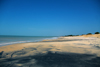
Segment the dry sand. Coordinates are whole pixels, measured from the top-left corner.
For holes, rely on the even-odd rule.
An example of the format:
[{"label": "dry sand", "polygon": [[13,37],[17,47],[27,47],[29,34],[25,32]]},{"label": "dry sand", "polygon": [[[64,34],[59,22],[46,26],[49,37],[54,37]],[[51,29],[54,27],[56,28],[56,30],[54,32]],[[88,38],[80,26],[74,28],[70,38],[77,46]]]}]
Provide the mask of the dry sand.
[{"label": "dry sand", "polygon": [[74,37],[61,37],[57,39],[49,40],[44,40],[40,42],[34,43],[24,43],[11,45],[5,46],[0,47],[0,53],[1,51],[0,56],[1,56],[0,61],[0,67],[100,67],[100,34],[96,34],[94,35],[86,35]]},{"label": "dry sand", "polygon": [[82,37],[93,37],[100,38],[100,34],[93,34],[89,35],[82,35]]}]

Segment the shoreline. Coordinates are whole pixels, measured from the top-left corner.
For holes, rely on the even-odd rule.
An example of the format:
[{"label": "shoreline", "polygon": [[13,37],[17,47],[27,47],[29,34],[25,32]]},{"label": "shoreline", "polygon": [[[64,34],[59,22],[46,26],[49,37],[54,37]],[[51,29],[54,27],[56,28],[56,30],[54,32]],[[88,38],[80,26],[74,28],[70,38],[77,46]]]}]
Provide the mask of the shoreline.
[{"label": "shoreline", "polygon": [[[99,61],[100,63],[100,38],[92,37],[88,37],[78,36],[74,37],[76,36],[72,37],[60,37],[57,39],[48,39],[38,42],[27,43],[15,44],[4,46],[0,47],[0,62],[3,64],[0,64],[1,67],[7,67],[3,65],[8,65],[8,64],[12,65],[13,64],[9,62],[13,62],[16,67],[22,66],[23,67],[24,67],[24,65],[28,66],[31,65],[35,67],[45,67],[46,63],[52,67],[51,65],[58,65],[60,64],[54,62],[56,62],[61,61],[62,61],[60,65],[61,66],[63,63],[65,66],[65,67],[69,65],[67,63],[71,64],[72,66],[73,67],[73,63],[71,63],[73,62],[75,61],[75,66],[77,67],[81,67],[76,65],[80,65],[82,63],[84,64],[82,66],[86,65],[86,67],[93,67],[97,66],[98,67],[100,66]],[[65,60],[64,62],[64,58],[69,60]],[[92,61],[94,60],[93,59],[97,61],[93,62]],[[9,59],[11,60],[7,60],[7,59]],[[6,60],[8,61],[4,62]],[[100,34],[97,36],[98,37]],[[21,61],[24,60],[26,61]],[[71,62],[69,62],[71,61],[73,61]],[[81,63],[79,63],[80,61]],[[49,63],[51,63],[53,64],[51,64]],[[49,67],[48,65],[47,67]],[[25,60],[26,59],[28,60]],[[90,61],[92,62],[89,62]],[[37,63],[38,62],[40,63]],[[56,64],[54,64],[53,63],[54,63]],[[88,66],[89,65],[91,66]]]},{"label": "shoreline", "polygon": [[[87,37],[100,38],[100,34],[93,34],[89,35],[85,35],[75,36],[62,36],[58,37],[55,39],[50,38],[49,40],[49,38],[40,40],[41,41],[30,42],[18,43],[5,45],[3,46],[13,45],[18,44],[31,43],[44,42],[46,42],[51,41],[51,42],[55,40],[62,39],[60,38],[64,38],[68,37],[66,38],[71,37],[86,37],[87,39]],[[2,46],[0,46],[0,47],[4,47]]]},{"label": "shoreline", "polygon": [[[2,46],[0,48],[5,47],[17,46],[21,45],[26,46],[24,45],[30,46],[26,44],[35,44],[46,43],[59,42],[66,42],[73,41],[77,41],[81,39],[87,39],[87,38],[91,39],[92,38],[100,38],[100,33],[99,35],[97,33],[96,35],[97,35],[99,36],[96,37],[95,34],[93,35],[88,35],[76,36],[64,37],[59,37],[56,39],[46,39],[36,42],[32,42],[20,43],[13,44]],[[0,52],[2,51],[1,49]],[[91,38],[91,36],[92,36],[92,37]]]},{"label": "shoreline", "polygon": [[[44,38],[44,36],[41,38],[42,37],[38,38],[34,38],[34,37],[33,35],[33,39],[27,39],[27,37],[30,37],[28,36],[27,35],[25,39],[27,40],[22,39],[22,41],[19,35],[18,37],[19,39],[20,40],[10,41],[9,40],[7,37],[8,42],[4,41],[6,42],[1,42],[0,45],[0,47],[10,45],[16,44],[27,43],[32,43],[39,42],[46,39],[57,39],[59,37],[47,36],[48,37],[45,36]],[[37,36],[36,35],[36,37],[37,37]],[[6,38],[5,39],[6,41]],[[1,38],[1,40],[2,40],[2,39]],[[10,40],[11,40],[11,39],[10,38]]]}]

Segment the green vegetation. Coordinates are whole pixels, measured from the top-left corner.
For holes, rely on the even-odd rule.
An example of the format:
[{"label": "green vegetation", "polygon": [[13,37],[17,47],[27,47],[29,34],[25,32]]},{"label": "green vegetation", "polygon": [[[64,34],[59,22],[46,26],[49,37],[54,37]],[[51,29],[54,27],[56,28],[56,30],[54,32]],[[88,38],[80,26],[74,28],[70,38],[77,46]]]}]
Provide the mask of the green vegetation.
[{"label": "green vegetation", "polygon": [[74,36],[80,36],[78,35],[65,35],[65,37]]},{"label": "green vegetation", "polygon": [[67,35],[70,36],[75,36],[73,35]]},{"label": "green vegetation", "polygon": [[100,34],[99,32],[95,32],[95,34]]},{"label": "green vegetation", "polygon": [[88,33],[87,35],[92,35],[92,33]]},{"label": "green vegetation", "polygon": [[[65,37],[74,36],[80,36],[78,35],[65,35]],[[89,34],[81,34],[84,35],[92,35],[92,33],[87,33]],[[95,34],[100,34],[99,32],[95,32]]]},{"label": "green vegetation", "polygon": [[74,36],[72,35],[65,35],[66,37],[70,36]]}]

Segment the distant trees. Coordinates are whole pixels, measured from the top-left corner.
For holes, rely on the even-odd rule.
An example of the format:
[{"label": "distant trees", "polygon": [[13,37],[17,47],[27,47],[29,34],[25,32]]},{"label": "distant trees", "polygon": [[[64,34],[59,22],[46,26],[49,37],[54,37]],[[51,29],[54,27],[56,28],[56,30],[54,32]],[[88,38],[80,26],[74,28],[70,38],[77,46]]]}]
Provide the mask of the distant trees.
[{"label": "distant trees", "polygon": [[78,35],[65,35],[65,37],[76,36],[80,36]]},{"label": "distant trees", "polygon": [[72,35],[65,35],[66,37],[70,36],[74,36]]},{"label": "distant trees", "polygon": [[67,35],[70,36],[75,36],[73,35]]},{"label": "distant trees", "polygon": [[95,34],[99,34],[99,32],[95,32]]},{"label": "distant trees", "polygon": [[92,35],[92,33],[88,33],[87,35]]},{"label": "distant trees", "polygon": [[[65,35],[65,37],[74,36],[80,36],[78,35]],[[88,33],[86,34],[81,34],[84,35],[92,35],[92,33]],[[95,34],[100,34],[99,32],[95,32]]]}]

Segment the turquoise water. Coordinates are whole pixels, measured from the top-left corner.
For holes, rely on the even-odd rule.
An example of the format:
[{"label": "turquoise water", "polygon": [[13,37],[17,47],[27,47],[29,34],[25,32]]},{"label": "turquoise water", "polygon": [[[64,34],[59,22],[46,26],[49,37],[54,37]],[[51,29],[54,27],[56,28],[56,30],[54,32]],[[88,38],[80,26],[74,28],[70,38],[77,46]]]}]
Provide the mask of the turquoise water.
[{"label": "turquoise water", "polygon": [[57,39],[59,37],[53,36],[1,36],[0,34],[0,46],[11,45],[12,44],[23,43],[32,42],[36,42],[40,41],[44,39]]}]

